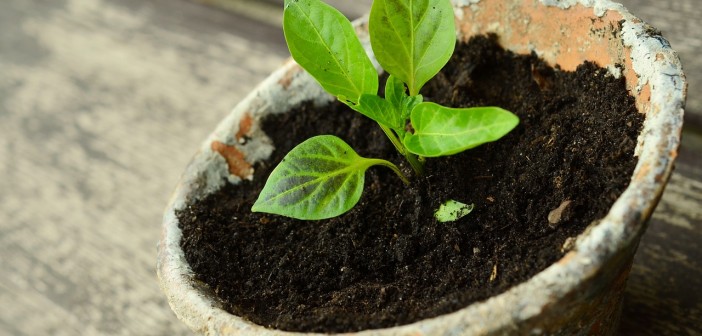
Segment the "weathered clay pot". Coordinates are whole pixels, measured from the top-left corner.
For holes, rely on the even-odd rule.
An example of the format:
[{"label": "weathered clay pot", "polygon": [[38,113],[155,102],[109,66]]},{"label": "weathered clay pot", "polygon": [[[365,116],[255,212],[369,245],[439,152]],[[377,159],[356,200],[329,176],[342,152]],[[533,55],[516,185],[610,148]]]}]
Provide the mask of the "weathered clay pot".
[{"label": "weathered clay pot", "polygon": [[[668,180],[680,140],[686,84],[677,55],[654,29],[630,14],[621,5],[604,0],[454,0],[459,38],[466,40],[470,35],[492,32],[497,33],[503,46],[520,54],[534,51],[550,63],[570,71],[585,60],[593,61],[619,76],[623,76],[640,112],[646,115],[644,128],[639,137],[636,152],[639,160],[629,186],[602,220],[592,226],[578,238],[574,249],[556,263],[527,281],[489,300],[473,304],[453,313],[394,328],[362,331],[358,335],[608,334],[613,332],[619,319],[622,294],[639,240]],[[165,213],[158,255],[158,273],[162,288],[177,316],[198,333],[209,335],[259,334],[295,334],[263,328],[221,310],[212,292],[194,279],[180,247],[181,236],[175,211],[220,187],[225,176],[232,184],[252,177],[252,164],[269,156],[273,148],[256,123],[262,116],[287,110],[305,100],[313,99],[320,105],[332,100],[295,64],[291,62],[274,73],[232,111],[211,135],[188,167]],[[359,35],[367,42],[365,22],[361,19],[357,24]]]}]

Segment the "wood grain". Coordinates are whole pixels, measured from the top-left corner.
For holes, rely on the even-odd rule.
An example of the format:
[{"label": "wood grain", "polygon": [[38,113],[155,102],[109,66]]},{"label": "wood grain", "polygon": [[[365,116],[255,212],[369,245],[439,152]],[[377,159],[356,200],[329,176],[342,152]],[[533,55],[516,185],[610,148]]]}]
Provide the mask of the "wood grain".
[{"label": "wood grain", "polygon": [[700,248],[702,240],[702,143],[702,135],[691,131],[684,133],[680,156],[676,164],[676,168],[638,249],[626,291],[621,329],[622,335],[702,335],[702,261]]},{"label": "wood grain", "polygon": [[[288,56],[279,23],[281,0],[4,0],[0,2],[0,288],[0,335],[191,335],[170,310],[157,285],[154,266],[162,210],[184,166],[216,123],[253,87]],[[621,332],[626,335],[702,335],[702,251],[702,134],[702,103],[699,90],[702,77],[702,61],[696,55],[702,43],[701,10],[699,0],[656,1],[650,0],[623,0],[624,4],[633,12],[661,30],[680,53],[690,84],[686,131],[675,172],[639,248],[627,289]],[[365,12],[343,0],[335,0],[350,18]]]},{"label": "wood grain", "polygon": [[702,46],[702,3],[696,0],[656,1],[652,0],[620,0],[630,11],[661,31],[679,54],[688,80],[688,95],[685,119],[686,129],[675,170],[639,247],[626,290],[621,332],[625,335],[702,335],[702,253],[700,249],[702,240],[702,131],[702,59],[698,55]]},{"label": "wood grain", "polygon": [[158,287],[155,271],[156,245],[160,232],[161,214],[181,171],[202,140],[241,98],[287,57],[279,29],[256,23],[251,19],[180,0],[125,1],[85,0],[3,0],[0,8],[0,177],[0,335],[186,335],[190,333],[171,311]]}]

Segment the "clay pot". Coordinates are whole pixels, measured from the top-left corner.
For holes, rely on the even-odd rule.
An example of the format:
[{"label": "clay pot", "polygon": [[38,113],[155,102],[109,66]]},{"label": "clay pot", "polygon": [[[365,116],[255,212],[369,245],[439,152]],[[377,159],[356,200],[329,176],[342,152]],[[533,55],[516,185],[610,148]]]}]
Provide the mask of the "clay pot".
[{"label": "clay pot", "polygon": [[[677,55],[657,32],[618,4],[602,0],[454,0],[459,39],[467,40],[473,34],[496,33],[504,47],[518,53],[535,52],[552,65],[558,65],[565,70],[573,70],[585,60],[593,61],[618,76],[623,76],[640,112],[646,115],[645,126],[639,136],[636,154],[639,159],[630,184],[605,217],[577,238],[574,248],[559,261],[527,281],[483,302],[475,303],[453,313],[394,328],[362,331],[357,335],[408,335],[611,334],[616,329],[621,309],[621,300],[636,248],[669,177],[680,140],[686,84]],[[292,61],[269,77],[235,108],[208,138],[185,172],[164,215],[163,232],[158,251],[158,274],[162,288],[177,316],[196,332],[207,335],[230,335],[247,333],[261,335],[296,334],[267,329],[244,320],[221,309],[211,290],[195,280],[180,247],[181,235],[175,211],[219,188],[227,179],[234,184],[252,177],[252,164],[268,157],[273,149],[256,122],[265,115],[287,110],[305,100],[313,99],[320,105],[329,103],[332,99]],[[367,46],[366,22],[362,19],[357,22],[357,31]]]}]

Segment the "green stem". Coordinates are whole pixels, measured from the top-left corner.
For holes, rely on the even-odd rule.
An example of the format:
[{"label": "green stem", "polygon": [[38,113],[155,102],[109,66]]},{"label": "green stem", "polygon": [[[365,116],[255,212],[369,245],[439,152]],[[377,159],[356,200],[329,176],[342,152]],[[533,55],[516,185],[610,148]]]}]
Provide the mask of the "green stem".
[{"label": "green stem", "polygon": [[369,164],[374,165],[381,165],[389,168],[393,170],[406,185],[410,184],[409,180],[404,176],[397,166],[390,162],[382,159],[367,159],[369,160]]},{"label": "green stem", "polygon": [[419,160],[417,155],[407,151],[396,134],[389,128],[379,123],[381,128],[393,144],[397,151],[406,158],[412,168],[418,176],[422,176],[424,173],[424,168],[423,164]]},{"label": "green stem", "polygon": [[413,83],[409,83],[408,86],[409,96],[415,96],[419,94],[419,90],[415,90]]},{"label": "green stem", "polygon": [[393,131],[389,128],[379,123],[378,124],[392,143],[398,152],[404,156],[406,151],[403,144],[400,141]]},{"label": "green stem", "polygon": [[405,157],[410,164],[413,169],[418,176],[423,176],[424,174],[424,167],[423,163],[419,161],[419,159],[417,155],[409,152],[410,151],[406,151]]}]

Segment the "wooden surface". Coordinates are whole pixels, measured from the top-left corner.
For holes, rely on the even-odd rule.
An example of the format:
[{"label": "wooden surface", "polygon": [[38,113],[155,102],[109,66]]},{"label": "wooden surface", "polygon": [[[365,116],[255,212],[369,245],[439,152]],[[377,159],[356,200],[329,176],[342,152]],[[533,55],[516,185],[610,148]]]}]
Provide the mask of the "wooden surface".
[{"label": "wooden surface", "polygon": [[[287,57],[278,18],[281,0],[1,0],[0,5],[0,177],[0,292],[0,335],[187,335],[191,333],[173,315],[158,287],[154,267],[162,210],[182,169],[210,130],[245,94]],[[700,0],[625,0],[627,8],[660,29],[680,53],[690,84],[684,141],[675,172],[639,248],[627,290],[621,331],[627,335],[702,335],[702,201],[702,101],[700,97],[702,28]],[[360,14],[363,10],[347,8],[350,17]]]},{"label": "wooden surface", "polygon": [[702,335],[702,243],[702,94],[702,59],[698,55],[702,50],[702,2],[698,0],[679,0],[669,1],[647,0],[621,0],[623,4],[633,13],[661,31],[679,54],[689,84],[683,140],[675,170],[639,247],[628,283],[625,298],[621,330],[623,335]]},{"label": "wooden surface", "polygon": [[156,245],[160,232],[161,215],[181,172],[206,136],[240,99],[287,57],[280,30],[186,0],[0,0],[0,208],[0,335],[191,335],[170,310],[158,286],[155,270]]}]

